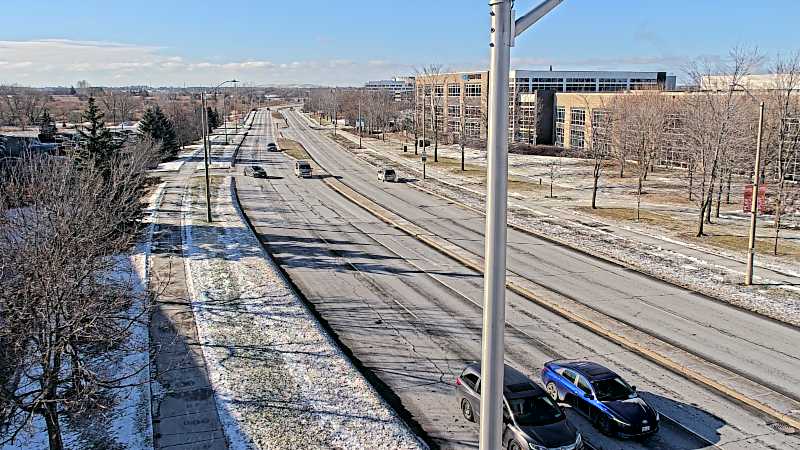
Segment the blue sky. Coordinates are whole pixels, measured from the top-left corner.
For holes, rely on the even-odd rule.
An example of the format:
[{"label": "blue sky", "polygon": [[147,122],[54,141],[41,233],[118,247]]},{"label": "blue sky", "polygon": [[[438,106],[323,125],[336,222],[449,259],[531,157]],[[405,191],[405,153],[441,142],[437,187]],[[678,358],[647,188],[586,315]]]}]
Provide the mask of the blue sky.
[{"label": "blue sky", "polygon": [[[70,85],[84,78],[94,85],[149,84],[161,85],[206,84],[231,75],[253,84],[302,83],[352,85],[371,79],[412,73],[414,68],[435,62],[455,70],[485,67],[488,59],[488,2],[467,0],[418,0],[282,1],[272,0],[217,2],[201,0],[141,0],[124,3],[94,0],[68,2],[60,0],[12,1],[3,4],[3,28],[0,32],[0,83],[31,85]],[[756,46],[768,56],[800,50],[800,0],[683,0],[663,1],[635,0],[568,0],[518,40],[512,54],[514,68],[545,68],[550,64],[562,69],[667,70],[680,76],[683,65],[691,58],[724,56],[734,45]],[[517,0],[517,9],[522,13],[539,1]]]}]

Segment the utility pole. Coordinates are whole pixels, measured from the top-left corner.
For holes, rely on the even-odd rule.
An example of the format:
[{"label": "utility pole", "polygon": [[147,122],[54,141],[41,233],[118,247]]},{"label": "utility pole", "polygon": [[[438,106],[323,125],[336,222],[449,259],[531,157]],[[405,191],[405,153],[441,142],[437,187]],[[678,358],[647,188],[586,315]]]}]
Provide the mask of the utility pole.
[{"label": "utility pole", "polygon": [[759,186],[760,178],[760,159],[762,140],[763,125],[765,104],[761,100],[759,108],[759,118],[753,180],[752,186],[751,203],[751,218],[749,234],[748,256],[746,270],[745,285],[752,285],[753,279],[754,259],[756,239],[756,229],[758,209]]},{"label": "utility pole", "polygon": [[211,224],[212,220],[210,197],[209,157],[210,153],[208,135],[208,120],[205,93],[201,93],[202,115],[202,120],[203,134],[204,158],[205,180],[206,211],[207,215],[207,222]]},{"label": "utility pole", "polygon": [[507,224],[508,140],[508,88],[510,69],[510,50],[515,38],[558,5],[563,0],[546,0],[515,22],[512,10],[513,0],[489,0],[491,18],[487,153],[488,157],[485,256],[481,375],[480,427],[479,446],[480,450],[492,450],[500,448],[503,429],[503,401],[505,294]]},{"label": "utility pole", "polygon": [[362,93],[363,92],[359,91],[358,113],[358,117],[359,139],[359,149],[363,148],[362,147],[362,140],[363,128],[361,114]]},{"label": "utility pole", "polygon": [[425,151],[426,143],[426,119],[425,112],[426,108],[425,101],[425,92],[426,88],[423,83],[422,96],[422,140],[422,144],[423,152]]}]

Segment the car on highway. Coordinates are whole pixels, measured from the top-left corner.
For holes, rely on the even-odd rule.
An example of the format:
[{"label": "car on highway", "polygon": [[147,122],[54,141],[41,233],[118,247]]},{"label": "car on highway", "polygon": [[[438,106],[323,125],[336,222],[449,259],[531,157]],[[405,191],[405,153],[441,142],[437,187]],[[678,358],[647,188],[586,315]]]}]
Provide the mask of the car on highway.
[{"label": "car on highway", "polygon": [[271,142],[267,144],[267,151],[270,152],[278,152],[279,150],[277,146],[274,142]]},{"label": "car on highway", "polygon": [[[578,450],[583,448],[582,436],[567,420],[566,416],[556,402],[551,399],[547,392],[520,372],[505,364],[503,394],[503,421],[505,425],[502,438],[503,449],[516,450],[545,450],[549,449]],[[462,414],[467,421],[478,421],[480,409],[480,395],[481,389],[480,364],[474,363],[466,366],[456,381],[456,395]]]},{"label": "car on highway", "polygon": [[547,362],[544,366],[541,375],[542,381],[548,393],[555,401],[569,404],[578,412],[586,417],[604,434],[622,437],[647,437],[659,431],[660,415],[655,409],[638,396],[635,386],[631,386],[613,371],[597,363],[586,361],[555,361]]},{"label": "car on highway", "polygon": [[303,178],[308,178],[312,177],[312,168],[309,162],[304,160],[299,160],[295,162],[295,167],[294,171],[296,176]]},{"label": "car on highway", "polygon": [[398,177],[396,172],[393,168],[389,167],[385,167],[378,169],[377,177],[378,181],[391,182],[398,182]]},{"label": "car on highway", "polygon": [[256,178],[267,178],[267,174],[264,168],[255,164],[254,166],[249,166],[245,167],[244,172],[244,176],[250,176]]}]

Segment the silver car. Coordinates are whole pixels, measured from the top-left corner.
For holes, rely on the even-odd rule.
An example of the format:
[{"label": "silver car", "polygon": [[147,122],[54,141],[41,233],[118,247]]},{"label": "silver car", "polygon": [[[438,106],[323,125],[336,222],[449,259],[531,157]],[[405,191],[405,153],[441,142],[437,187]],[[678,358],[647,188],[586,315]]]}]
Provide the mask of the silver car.
[{"label": "silver car", "polygon": [[[547,393],[544,389],[529,379],[525,375],[505,364],[503,396],[503,421],[505,425],[502,438],[502,448],[512,450],[525,450],[529,449],[542,450],[554,449],[563,450],[578,450],[583,448],[582,437],[566,419],[566,415]],[[467,421],[474,422],[478,420],[480,411],[480,395],[481,389],[480,364],[468,364],[456,380],[456,395],[462,414]]]},{"label": "silver car", "polygon": [[391,182],[398,182],[397,172],[392,168],[389,167],[379,168],[377,177],[378,181]]}]

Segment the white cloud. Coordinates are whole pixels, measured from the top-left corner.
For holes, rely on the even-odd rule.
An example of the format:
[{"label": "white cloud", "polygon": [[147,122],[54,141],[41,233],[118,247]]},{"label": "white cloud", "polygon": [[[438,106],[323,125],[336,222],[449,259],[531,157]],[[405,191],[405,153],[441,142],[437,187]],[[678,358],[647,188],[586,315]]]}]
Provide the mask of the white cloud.
[{"label": "white cloud", "polygon": [[139,84],[162,85],[194,85],[213,84],[219,79],[234,77],[253,84],[300,83],[351,85],[360,84],[369,79],[377,79],[409,72],[409,66],[381,60],[357,61],[346,59],[277,62],[259,59],[232,60],[228,61],[189,60],[179,55],[167,54],[163,47],[134,45],[114,42],[78,41],[63,39],[44,39],[25,41],[0,41],[0,84],[15,84],[36,86],[73,85],[84,78],[94,85],[118,85]]}]

